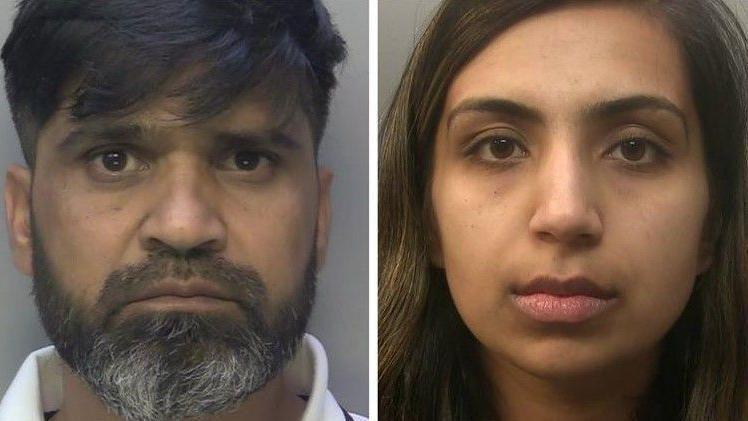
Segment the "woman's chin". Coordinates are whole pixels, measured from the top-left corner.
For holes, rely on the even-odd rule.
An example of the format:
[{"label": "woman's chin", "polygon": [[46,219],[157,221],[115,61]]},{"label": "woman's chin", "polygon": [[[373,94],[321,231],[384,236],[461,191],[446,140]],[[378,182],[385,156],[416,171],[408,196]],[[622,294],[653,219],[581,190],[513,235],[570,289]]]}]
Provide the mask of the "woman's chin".
[{"label": "woman's chin", "polygon": [[558,338],[547,338],[531,342],[517,342],[517,346],[487,355],[489,363],[497,369],[511,371],[519,374],[524,373],[541,380],[562,382],[571,381],[577,383],[586,380],[594,382],[627,370],[634,364],[640,365],[650,360],[645,354],[635,358],[628,355],[618,346],[600,341],[582,341],[578,339]]}]

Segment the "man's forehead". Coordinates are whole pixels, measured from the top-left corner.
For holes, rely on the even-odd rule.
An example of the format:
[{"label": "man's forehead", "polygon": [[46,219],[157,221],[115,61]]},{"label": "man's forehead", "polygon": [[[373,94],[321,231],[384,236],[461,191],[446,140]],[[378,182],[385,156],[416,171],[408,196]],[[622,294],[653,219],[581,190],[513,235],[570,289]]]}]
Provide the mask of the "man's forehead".
[{"label": "man's forehead", "polygon": [[189,103],[185,98],[166,97],[158,98],[138,107],[136,111],[125,115],[111,116],[92,116],[83,119],[77,123],[93,126],[128,125],[138,126],[151,130],[189,126],[253,127],[271,129],[282,129],[286,126],[304,122],[305,118],[304,113],[298,105],[285,101],[277,101],[250,94],[243,95],[225,109],[215,114],[206,117],[196,116],[190,116]]}]

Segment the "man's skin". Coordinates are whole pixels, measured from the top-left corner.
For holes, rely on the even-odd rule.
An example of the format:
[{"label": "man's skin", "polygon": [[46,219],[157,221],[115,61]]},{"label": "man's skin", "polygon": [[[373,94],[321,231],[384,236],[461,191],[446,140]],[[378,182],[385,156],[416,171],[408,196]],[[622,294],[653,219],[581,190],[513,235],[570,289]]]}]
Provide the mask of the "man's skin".
[{"label": "man's skin", "polygon": [[[147,105],[143,110],[125,118],[80,124],[71,120],[64,103],[40,131],[34,172],[17,164],[8,169],[4,197],[14,262],[21,272],[33,278],[31,217],[56,279],[73,300],[95,315],[95,303],[107,276],[122,266],[142,262],[152,249],[166,246],[182,253],[199,249],[211,252],[230,261],[254,267],[265,282],[269,310],[265,316],[271,327],[280,304],[290,299],[301,286],[306,265],[314,250],[317,268],[324,262],[330,214],[329,193],[332,176],[328,169],[317,167],[312,132],[307,117],[297,109],[289,119],[277,115],[272,107],[249,94],[221,114],[207,120],[189,124],[175,120],[181,103],[175,100],[159,100]],[[244,400],[235,411],[200,419],[213,420],[300,420],[305,405],[281,374]],[[86,419],[119,420],[66,365],[63,376],[64,401],[54,421]],[[243,317],[234,301],[211,299],[196,303],[187,299],[155,300],[126,306],[113,323],[134,315],[157,311],[204,312],[231,318]],[[127,161],[120,171],[110,171],[102,162],[102,153],[113,153]],[[235,153],[248,150],[257,162],[239,169]],[[116,139],[103,133],[115,126],[138,128]],[[89,133],[62,147],[72,130]]]}]

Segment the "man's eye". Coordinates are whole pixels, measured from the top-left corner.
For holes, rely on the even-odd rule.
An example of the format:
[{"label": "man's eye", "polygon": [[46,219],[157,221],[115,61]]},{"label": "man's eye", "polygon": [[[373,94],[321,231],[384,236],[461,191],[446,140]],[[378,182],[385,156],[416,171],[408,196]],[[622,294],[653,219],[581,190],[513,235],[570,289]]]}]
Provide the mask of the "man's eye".
[{"label": "man's eye", "polygon": [[126,154],[121,151],[111,151],[103,154],[101,158],[101,162],[106,169],[113,172],[118,172],[124,170],[126,167],[128,160],[127,154]]},{"label": "man's eye", "polygon": [[270,164],[269,160],[265,155],[250,151],[240,151],[233,155],[233,166],[237,169],[243,171],[255,171],[261,166]]},{"label": "man's eye", "polygon": [[231,153],[226,157],[222,166],[226,170],[235,171],[242,175],[250,177],[251,181],[261,181],[269,179],[272,175],[276,162],[275,156],[270,153],[261,151],[245,150],[239,150]]},{"label": "man's eye", "polygon": [[475,153],[478,158],[483,161],[501,161],[512,160],[518,158],[524,158],[527,154],[527,150],[516,140],[507,136],[494,135],[496,136],[490,136],[478,142]]},{"label": "man's eye", "polygon": [[90,159],[90,160],[98,170],[108,173],[117,174],[140,170],[144,168],[145,164],[136,158],[130,153],[123,149],[109,149],[93,154]]},{"label": "man's eye", "polygon": [[617,143],[613,148],[609,154],[610,157],[624,161],[631,164],[640,165],[651,164],[657,162],[662,152],[659,147],[652,142],[642,138],[630,138]]}]

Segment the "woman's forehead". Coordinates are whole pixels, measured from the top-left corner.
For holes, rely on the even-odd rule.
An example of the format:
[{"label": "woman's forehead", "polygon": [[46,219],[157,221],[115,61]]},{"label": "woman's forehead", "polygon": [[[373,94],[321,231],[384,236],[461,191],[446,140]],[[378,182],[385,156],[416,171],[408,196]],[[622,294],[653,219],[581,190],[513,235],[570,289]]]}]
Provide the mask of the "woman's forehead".
[{"label": "woman's forehead", "polygon": [[695,114],[685,62],[678,43],[658,18],[639,8],[618,4],[599,3],[568,6],[528,18],[511,27],[492,40],[486,47],[458,73],[448,91],[445,114],[467,99],[485,97],[509,98],[540,109],[550,114],[557,115],[587,108],[593,103],[636,95],[665,98],[691,115]]}]

